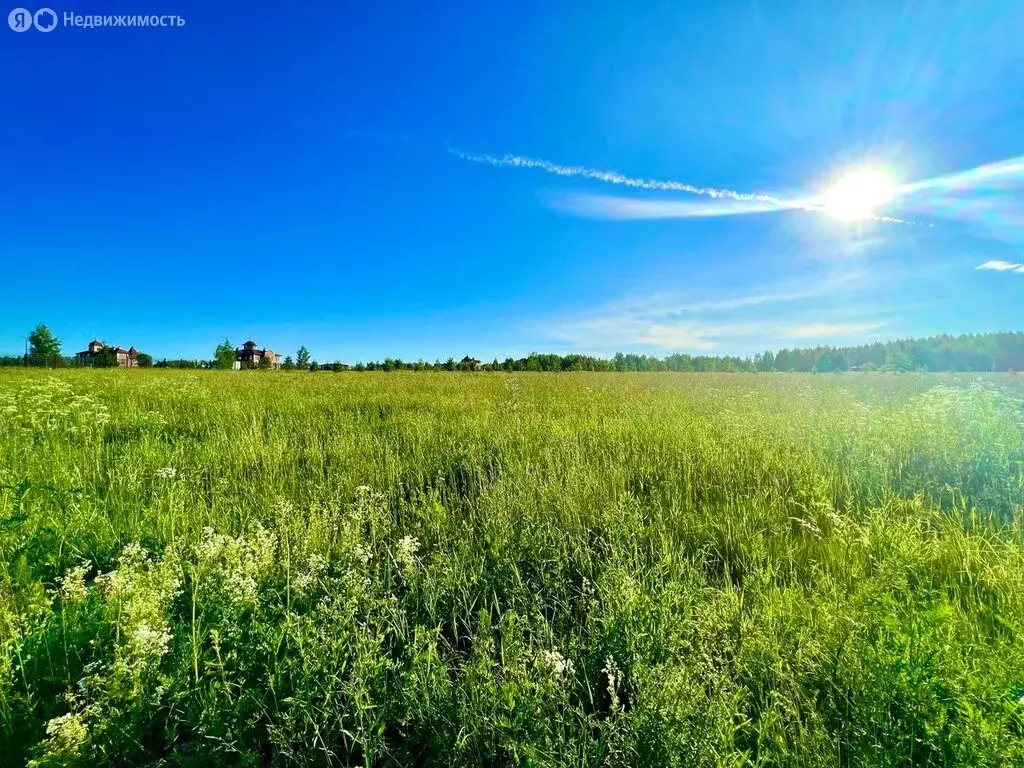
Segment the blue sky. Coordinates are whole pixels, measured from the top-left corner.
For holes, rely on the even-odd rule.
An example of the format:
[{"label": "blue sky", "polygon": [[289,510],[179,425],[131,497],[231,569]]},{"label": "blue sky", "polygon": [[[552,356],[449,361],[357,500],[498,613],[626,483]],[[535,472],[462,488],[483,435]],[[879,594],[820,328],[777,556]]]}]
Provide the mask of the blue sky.
[{"label": "blue sky", "polygon": [[[45,320],[73,353],[94,337],[168,357],[209,357],[220,339],[253,340],[286,353],[305,343],[320,361],[521,356],[530,351],[751,353],[762,349],[932,334],[1021,328],[1024,287],[1024,147],[1024,3],[1008,2],[712,3],[298,3],[141,1],[50,7],[79,14],[178,14],[184,28],[68,28],[17,33],[0,26],[0,67],[7,87],[0,113],[0,258],[5,290],[0,306],[0,351],[18,352],[31,326]],[[901,192],[873,218],[849,222],[808,206],[852,167],[884,169]],[[744,195],[766,195],[780,204],[749,202]]]}]

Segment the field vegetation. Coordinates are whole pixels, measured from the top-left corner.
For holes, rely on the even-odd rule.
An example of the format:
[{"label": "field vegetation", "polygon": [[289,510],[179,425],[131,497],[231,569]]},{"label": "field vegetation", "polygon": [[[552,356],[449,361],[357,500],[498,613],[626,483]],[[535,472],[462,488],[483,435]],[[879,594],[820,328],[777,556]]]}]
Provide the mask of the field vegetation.
[{"label": "field vegetation", "polygon": [[843,374],[366,374],[0,369],[0,764],[5,766],[438,765],[463,766],[1024,766],[1024,383],[1019,375]]}]

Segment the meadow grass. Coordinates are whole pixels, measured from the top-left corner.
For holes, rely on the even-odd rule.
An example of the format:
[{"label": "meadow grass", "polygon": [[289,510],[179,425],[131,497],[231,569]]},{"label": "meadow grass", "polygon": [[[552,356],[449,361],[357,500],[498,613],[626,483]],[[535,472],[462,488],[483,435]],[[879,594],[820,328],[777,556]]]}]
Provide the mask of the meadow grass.
[{"label": "meadow grass", "polygon": [[1024,766],[1024,385],[1020,376],[653,374],[310,374],[96,370],[55,372],[0,370],[0,764],[46,766],[380,765],[525,766]]}]

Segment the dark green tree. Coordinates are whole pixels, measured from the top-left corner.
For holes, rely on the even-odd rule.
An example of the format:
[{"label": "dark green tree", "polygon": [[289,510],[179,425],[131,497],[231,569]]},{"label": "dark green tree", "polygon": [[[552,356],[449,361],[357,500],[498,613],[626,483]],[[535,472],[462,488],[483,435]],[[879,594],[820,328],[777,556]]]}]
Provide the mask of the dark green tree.
[{"label": "dark green tree", "polygon": [[227,338],[222,343],[217,346],[215,351],[214,362],[216,368],[223,370],[229,370],[234,368],[235,360],[235,348]]},{"label": "dark green tree", "polygon": [[295,363],[297,368],[301,370],[309,369],[310,365],[310,351],[303,345],[297,350]]},{"label": "dark green tree", "polygon": [[29,354],[30,358],[39,365],[56,365],[61,353],[61,343],[44,323],[39,323],[27,337],[30,347]]}]

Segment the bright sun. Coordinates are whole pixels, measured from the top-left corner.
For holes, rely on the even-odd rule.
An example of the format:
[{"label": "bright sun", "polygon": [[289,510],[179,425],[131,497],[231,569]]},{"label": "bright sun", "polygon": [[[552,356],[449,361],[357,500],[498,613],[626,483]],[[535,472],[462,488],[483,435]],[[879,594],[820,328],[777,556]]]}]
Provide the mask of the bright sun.
[{"label": "bright sun", "polygon": [[885,172],[875,169],[866,168],[853,171],[844,176],[823,197],[825,211],[840,218],[850,220],[866,218],[872,216],[877,209],[893,198],[895,192],[895,188],[890,178]]}]

